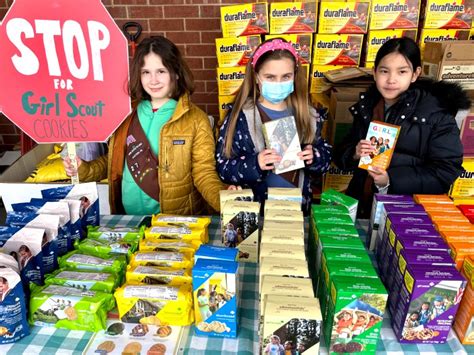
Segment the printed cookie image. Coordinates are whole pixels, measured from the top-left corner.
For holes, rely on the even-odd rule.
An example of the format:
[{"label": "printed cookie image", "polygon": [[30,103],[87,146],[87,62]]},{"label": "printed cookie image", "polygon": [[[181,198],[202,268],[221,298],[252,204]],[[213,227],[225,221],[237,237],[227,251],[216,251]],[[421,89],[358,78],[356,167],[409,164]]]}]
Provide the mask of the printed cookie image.
[{"label": "printed cookie image", "polygon": [[211,328],[210,330],[210,324],[209,324],[205,322],[202,322],[198,324],[197,327],[200,331],[207,332],[213,331],[212,330]]},{"label": "printed cookie image", "polygon": [[154,316],[150,316],[146,317],[140,319],[140,324],[154,325],[158,325],[157,326],[161,325],[159,318],[153,315]]},{"label": "printed cookie image", "polygon": [[122,323],[113,323],[107,328],[106,333],[107,335],[114,336],[121,335],[123,332],[125,328],[124,324]]},{"label": "printed cookie image", "polygon": [[109,353],[113,351],[115,349],[115,345],[114,342],[110,341],[106,341],[98,345],[96,352],[103,354],[105,351],[105,353]]},{"label": "printed cookie image", "polygon": [[165,355],[166,351],[166,346],[163,344],[154,344],[152,347],[151,346],[147,352],[147,355]]},{"label": "printed cookie image", "polygon": [[0,327],[0,336],[3,336],[8,333],[8,329],[5,327]]},{"label": "printed cookie image", "polygon": [[226,329],[226,325],[223,323],[216,321],[214,321],[210,323],[209,327],[211,331],[215,331],[217,333],[223,333]]},{"label": "printed cookie image", "polygon": [[362,345],[360,343],[354,342],[349,342],[349,343],[345,345],[345,352],[350,353],[361,352],[363,349]]},{"label": "printed cookie image", "polygon": [[161,338],[163,338],[169,336],[172,332],[172,328],[169,326],[160,326],[157,330],[156,335]]},{"label": "printed cookie image", "polygon": [[77,317],[77,312],[73,307],[69,306],[64,309],[64,312],[68,319],[69,320],[76,320],[78,316]]},{"label": "printed cookie image", "polygon": [[137,324],[132,330],[130,334],[130,336],[138,337],[142,337],[146,335],[149,331],[149,329],[147,325],[145,324]]},{"label": "printed cookie image", "polygon": [[422,330],[421,330],[416,333],[416,338],[422,340],[427,340],[433,338],[434,334],[432,333],[434,332],[432,329],[426,328]]},{"label": "printed cookie image", "polygon": [[122,352],[123,355],[139,355],[142,349],[142,345],[140,343],[136,342],[129,342],[125,347]]}]

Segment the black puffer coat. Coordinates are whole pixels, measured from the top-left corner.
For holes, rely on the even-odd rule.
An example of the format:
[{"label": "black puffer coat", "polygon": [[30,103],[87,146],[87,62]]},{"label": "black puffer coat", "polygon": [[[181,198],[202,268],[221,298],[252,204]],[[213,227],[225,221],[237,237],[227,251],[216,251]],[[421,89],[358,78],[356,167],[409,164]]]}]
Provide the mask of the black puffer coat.
[{"label": "black puffer coat", "polygon": [[[403,94],[390,110],[391,111],[385,122],[400,125],[401,129],[388,172],[390,183],[388,194],[437,194],[446,193],[453,182],[462,172],[463,148],[459,137],[460,133],[454,118],[458,110],[470,108],[470,101],[466,94],[459,85],[446,82],[437,82],[425,80],[418,80]],[[354,120],[352,128],[341,144],[335,149],[334,160],[340,169],[354,169],[354,175],[345,194],[361,200],[368,171],[357,169],[358,161],[353,159],[356,146],[361,139],[365,139],[373,113],[373,108],[381,100],[381,96],[374,84],[366,93],[360,95],[360,101],[350,108]],[[366,205],[360,204],[358,214],[362,217],[367,217],[370,212],[370,200]],[[376,186],[372,183],[372,192],[377,192]]]}]

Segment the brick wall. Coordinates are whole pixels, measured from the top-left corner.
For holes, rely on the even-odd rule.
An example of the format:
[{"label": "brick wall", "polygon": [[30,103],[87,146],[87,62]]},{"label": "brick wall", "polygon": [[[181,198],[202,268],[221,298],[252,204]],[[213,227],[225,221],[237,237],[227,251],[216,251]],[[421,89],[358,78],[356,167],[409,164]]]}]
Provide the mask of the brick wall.
[{"label": "brick wall", "polygon": [[[215,54],[215,38],[221,37],[220,22],[220,5],[259,2],[250,0],[102,0],[102,1],[120,28],[126,21],[136,21],[144,28],[139,40],[150,35],[164,35],[178,45],[194,74],[196,86],[196,91],[192,97],[193,101],[209,114],[217,118],[218,114],[217,94],[217,87],[215,69],[217,65],[217,60]],[[19,130],[4,117],[0,115],[0,152],[12,148],[19,140]],[[0,0],[0,19],[4,16],[14,0]]]}]

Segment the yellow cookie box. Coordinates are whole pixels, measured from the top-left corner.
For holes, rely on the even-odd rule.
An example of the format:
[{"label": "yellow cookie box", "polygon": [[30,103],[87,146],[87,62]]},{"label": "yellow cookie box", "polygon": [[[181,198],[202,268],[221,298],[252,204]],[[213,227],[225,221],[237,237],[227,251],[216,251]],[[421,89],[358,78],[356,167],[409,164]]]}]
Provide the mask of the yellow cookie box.
[{"label": "yellow cookie box", "polygon": [[185,242],[196,241],[207,242],[206,232],[202,229],[198,230],[187,227],[156,226],[155,226],[145,229],[145,238],[153,240],[161,239],[187,241]]},{"label": "yellow cookie box", "polygon": [[322,92],[326,90],[330,87],[324,77],[324,73],[329,71],[343,68],[343,66],[325,65],[317,65],[313,64],[311,67],[310,86],[310,93],[314,94]]},{"label": "yellow cookie box", "polygon": [[211,222],[211,218],[209,217],[185,216],[165,214],[157,214],[152,216],[151,226],[172,226],[183,227],[185,226],[193,229],[207,229]]},{"label": "yellow cookie box", "polygon": [[315,1],[309,1],[305,2],[290,2],[270,3],[270,34],[281,34],[314,32],[316,31],[317,13],[317,7],[318,3]]},{"label": "yellow cookie box", "polygon": [[192,256],[190,253],[166,252],[138,252],[134,254],[133,253],[130,263],[131,266],[154,266],[175,268],[179,269],[184,268],[188,268],[192,267],[193,263]]},{"label": "yellow cookie box", "polygon": [[318,33],[335,34],[346,34],[350,33],[359,34],[363,34],[367,33],[367,29],[370,9],[370,1],[322,1],[320,7]]},{"label": "yellow cookie box", "polygon": [[440,28],[461,29],[470,29],[472,24],[472,7],[474,4],[471,0],[461,0],[449,2],[445,0],[427,0],[424,15],[424,23],[422,27],[436,29]]},{"label": "yellow cookie box", "polygon": [[215,41],[217,58],[219,67],[226,67],[245,66],[249,61],[253,52],[261,42],[260,36],[240,36],[242,37],[220,38],[216,38]]},{"label": "yellow cookie box", "polygon": [[265,34],[268,33],[268,22],[267,3],[253,3],[248,4],[225,6],[221,6],[220,10],[221,16],[221,25],[223,37],[233,37],[249,35]]},{"label": "yellow cookie box", "polygon": [[361,51],[363,43],[363,35],[333,34],[316,34],[314,43],[312,64],[317,65],[331,65],[354,66],[359,66]]},{"label": "yellow cookie box", "polygon": [[420,0],[379,0],[375,1],[372,1],[369,28],[372,30],[403,28],[417,28],[419,22]]},{"label": "yellow cookie box", "polygon": [[129,323],[135,323],[159,325],[165,325],[184,326],[192,324],[194,317],[192,306],[192,294],[190,286],[175,287],[154,285],[132,285],[126,284],[115,291],[115,296],[121,321]]},{"label": "yellow cookie box", "polygon": [[226,96],[235,95],[239,89],[245,77],[246,66],[241,66],[239,67],[222,67],[217,68],[217,72],[218,92],[220,96]]},{"label": "yellow cookie box", "polygon": [[370,30],[368,34],[367,41],[367,47],[366,62],[374,62],[378,51],[383,44],[389,40],[395,38],[408,37],[414,40],[416,40],[417,29],[389,29],[387,30]]},{"label": "yellow cookie box", "polygon": [[293,34],[271,35],[266,35],[265,40],[276,38],[281,38],[291,43],[296,51],[300,58],[300,63],[304,64],[308,64],[311,60],[312,48],[312,41],[313,37],[312,33],[303,33],[299,34]]},{"label": "yellow cookie box", "polygon": [[139,243],[139,250],[142,252],[151,252],[155,251],[174,252],[187,253],[193,255],[202,243],[200,240],[194,240],[186,242],[174,240],[162,239],[142,239]]},{"label": "yellow cookie box", "polygon": [[146,284],[153,285],[157,284],[171,286],[192,285],[192,277],[189,269],[177,269],[161,267],[143,266],[139,265],[135,266],[128,265],[126,275],[126,282],[129,284]]}]

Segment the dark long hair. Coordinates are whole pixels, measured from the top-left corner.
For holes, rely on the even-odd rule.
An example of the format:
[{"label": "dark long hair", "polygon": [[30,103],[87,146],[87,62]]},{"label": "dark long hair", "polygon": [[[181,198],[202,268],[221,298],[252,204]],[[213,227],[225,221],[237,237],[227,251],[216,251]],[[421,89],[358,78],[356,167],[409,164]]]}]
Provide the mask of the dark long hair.
[{"label": "dark long hair", "polygon": [[172,85],[172,89],[171,96],[174,100],[178,100],[180,96],[186,93],[192,94],[194,90],[193,76],[188,66],[184,60],[179,50],[175,44],[163,36],[155,36],[144,39],[137,47],[131,64],[130,75],[129,94],[133,100],[139,101],[144,100],[152,100],[143,88],[141,81],[141,70],[144,64],[144,59],[147,54],[154,53],[160,56],[163,64],[166,67],[170,74]]},{"label": "dark long hair", "polygon": [[386,56],[394,52],[399,53],[411,64],[414,72],[418,67],[421,67],[421,57],[420,50],[417,44],[411,38],[405,37],[400,38],[394,38],[389,40],[382,45],[378,51],[375,60],[374,65],[374,69],[376,70],[382,59]]}]

